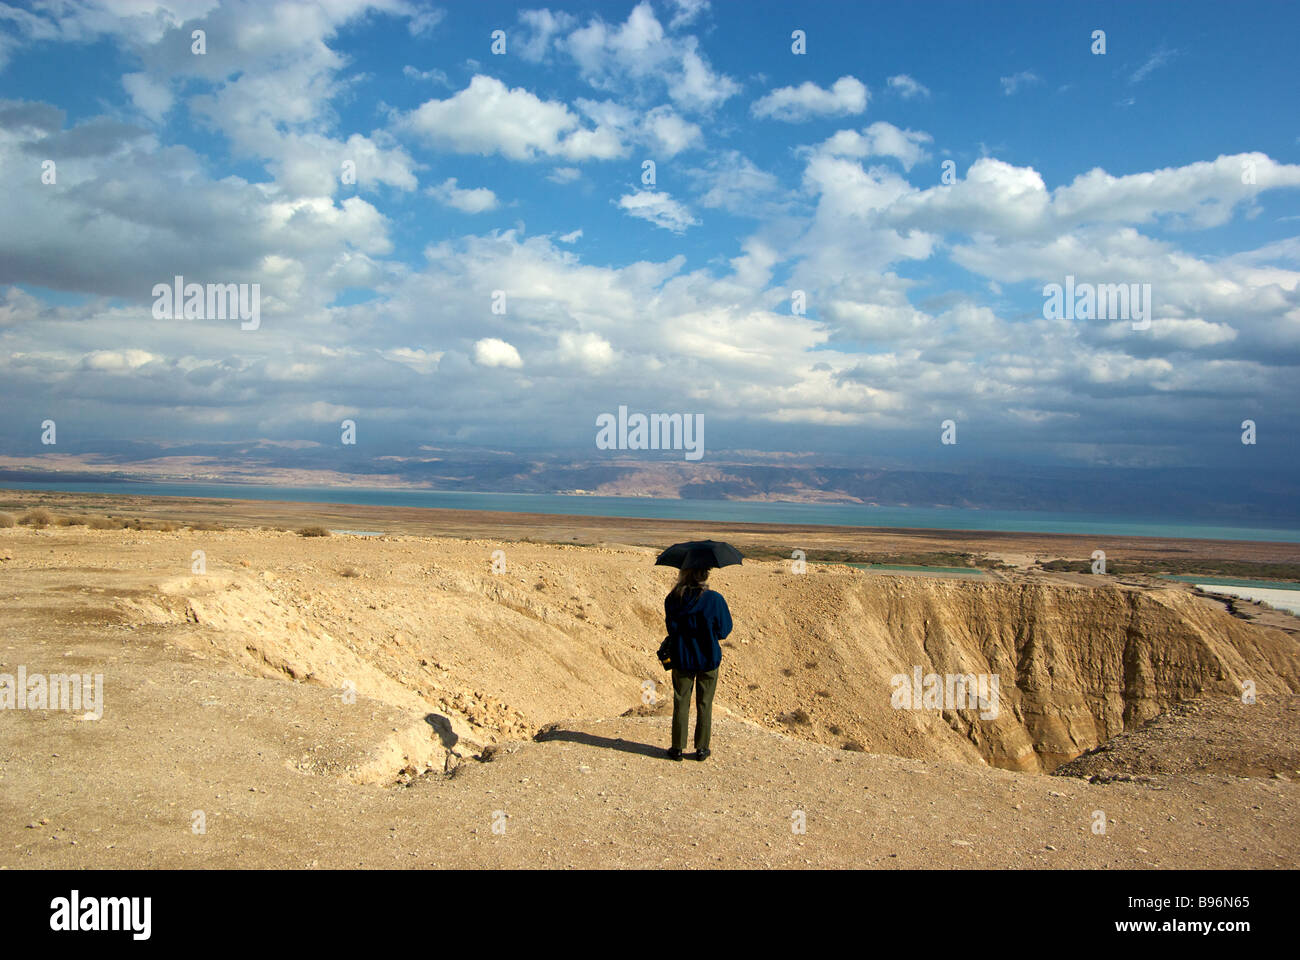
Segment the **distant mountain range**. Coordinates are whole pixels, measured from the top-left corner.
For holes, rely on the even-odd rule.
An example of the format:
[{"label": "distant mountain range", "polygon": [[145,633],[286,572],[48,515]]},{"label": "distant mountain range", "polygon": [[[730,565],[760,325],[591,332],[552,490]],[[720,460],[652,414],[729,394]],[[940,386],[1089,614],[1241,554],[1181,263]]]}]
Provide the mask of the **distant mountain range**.
[{"label": "distant mountain range", "polygon": [[969,469],[964,472],[870,468],[812,462],[809,455],[793,455],[780,462],[740,459],[691,463],[620,458],[589,460],[551,456],[534,457],[499,451],[429,449],[408,457],[341,456],[338,450],[286,449],[277,445],[245,445],[222,450],[150,451],[148,456],[53,454],[33,457],[0,457],[0,481],[38,484],[62,481],[147,480],[161,482],[231,482],[306,487],[358,486],[379,488],[729,500],[860,503],[887,506],[944,506],[990,509],[1075,512],[1123,516],[1156,516],[1259,523],[1300,520],[1300,489],[1295,482],[1222,470],[1157,468],[1045,467],[1028,472],[1017,469]]}]

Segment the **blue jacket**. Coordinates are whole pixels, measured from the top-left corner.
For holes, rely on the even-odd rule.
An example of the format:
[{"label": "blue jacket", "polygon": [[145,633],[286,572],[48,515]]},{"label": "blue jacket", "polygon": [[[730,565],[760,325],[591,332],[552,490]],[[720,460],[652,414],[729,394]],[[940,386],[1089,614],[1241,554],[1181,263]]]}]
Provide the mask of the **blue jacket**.
[{"label": "blue jacket", "polygon": [[732,629],[732,621],[726,601],[718,592],[706,588],[697,594],[688,590],[683,603],[676,603],[671,592],[665,599],[665,620],[668,637],[671,641],[672,663],[676,669],[688,671],[709,671],[719,667],[721,660],[721,649],[719,641],[727,637]]}]

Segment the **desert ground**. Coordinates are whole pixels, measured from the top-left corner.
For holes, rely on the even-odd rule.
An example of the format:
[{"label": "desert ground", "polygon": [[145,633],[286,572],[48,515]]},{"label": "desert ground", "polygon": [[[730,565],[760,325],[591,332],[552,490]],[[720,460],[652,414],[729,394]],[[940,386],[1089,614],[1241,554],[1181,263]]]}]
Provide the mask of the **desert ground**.
[{"label": "desert ground", "polygon": [[[1241,610],[1154,577],[1043,572],[1035,560],[1088,557],[1091,538],[729,525],[703,528],[664,522],[232,501],[150,500],[4,492],[0,512],[46,506],[56,522],[0,526],[0,674],[103,674],[103,711],[0,709],[0,867],[1226,867],[1287,868],[1300,856],[1300,662],[1294,617]],[[663,635],[662,600],[675,572],[652,564],[659,547],[709,535],[764,557],[713,574],[737,624],[725,645],[710,760],[666,761],[670,689],[653,653]],[[972,577],[909,575],[779,559],[792,551],[975,552],[998,562]],[[895,708],[891,679],[919,667],[926,673],[995,675],[1002,680],[999,710]],[[1297,545],[1130,540],[1105,544],[1110,557],[1196,556],[1218,561],[1297,563]],[[304,536],[311,526],[383,533]],[[108,518],[112,523],[60,526],[56,517]]]}]

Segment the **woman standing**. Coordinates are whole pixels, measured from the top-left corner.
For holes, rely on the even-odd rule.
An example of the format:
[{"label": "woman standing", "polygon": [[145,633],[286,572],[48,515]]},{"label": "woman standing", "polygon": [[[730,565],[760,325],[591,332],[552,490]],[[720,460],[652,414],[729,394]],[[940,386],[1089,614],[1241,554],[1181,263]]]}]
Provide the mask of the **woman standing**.
[{"label": "woman standing", "polygon": [[707,587],[708,568],[688,568],[681,570],[676,584],[664,599],[665,620],[671,655],[674,696],[672,731],[672,745],[667,754],[671,760],[681,761],[688,731],[692,688],[696,691],[697,716],[694,739],[695,759],[702,761],[710,757],[711,713],[721,659],[720,641],[728,636],[733,627],[727,603],[721,594]]}]

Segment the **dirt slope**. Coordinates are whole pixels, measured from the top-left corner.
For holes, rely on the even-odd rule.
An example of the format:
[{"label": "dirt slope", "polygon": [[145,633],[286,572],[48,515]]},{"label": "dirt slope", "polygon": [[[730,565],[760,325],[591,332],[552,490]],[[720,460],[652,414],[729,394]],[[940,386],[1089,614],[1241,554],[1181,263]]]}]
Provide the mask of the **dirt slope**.
[{"label": "dirt slope", "polygon": [[[413,539],[304,538],[274,533],[38,531],[0,530],[0,670],[104,672],[107,704],[100,721],[57,712],[0,711],[0,866],[368,865],[1287,866],[1300,854],[1300,784],[1184,771],[1106,785],[989,768],[984,753],[1034,769],[1191,695],[1233,696],[1243,679],[1254,679],[1263,705],[1296,688],[1295,642],[1234,619],[1180,592],[876,578],[841,568],[795,576],[777,564],[748,564],[718,577],[739,625],[726,653],[713,760],[673,765],[656,755],[667,739],[666,718],[640,715],[645,679],[663,680],[653,656],[668,571],[653,569],[646,551]],[[891,709],[889,676],[917,664],[939,672],[996,670],[1008,677],[998,720]],[[492,763],[472,759],[490,742],[502,745]],[[505,549],[506,572],[490,572],[494,549]],[[206,552],[206,574],[192,572],[194,550]],[[528,739],[544,724],[559,724],[546,740]],[[207,834],[191,830],[197,810],[205,811]],[[802,708],[808,723],[781,721]],[[839,749],[856,739],[871,753]],[[808,832],[790,830],[802,810]],[[1109,827],[1093,833],[1098,809]]]},{"label": "dirt slope", "polygon": [[[1258,629],[1194,599],[1186,590],[988,582],[876,576],[843,567],[810,566],[802,576],[770,561],[715,574],[738,626],[725,651],[719,702],[748,719],[827,745],[859,744],[869,751],[921,758],[984,762],[1011,769],[1048,770],[1186,698],[1209,693],[1237,696],[1248,679],[1260,694],[1300,691],[1300,662],[1294,640],[1278,631]],[[285,533],[142,534],[141,593],[114,603],[134,623],[159,626],[193,625],[186,637],[256,671],[354,689],[407,709],[437,711],[464,739],[478,745],[525,736],[556,717],[611,717],[643,702],[646,683],[665,680],[652,654],[662,636],[662,597],[673,574],[652,566],[652,552],[642,548],[576,547],[414,538],[305,540]],[[974,710],[898,710],[892,705],[893,679],[919,666],[924,674],[997,675],[1000,705],[995,718]],[[185,550],[198,538],[208,545],[206,576],[190,575]],[[503,549],[505,572],[492,573],[492,553]]]},{"label": "dirt slope", "polygon": [[1285,781],[1300,779],[1300,696],[1271,697],[1254,704],[1244,704],[1238,699],[1205,699],[1179,704],[1136,730],[1127,731],[1055,770],[1055,774],[1089,778],[1099,782],[1118,778],[1212,773],[1240,777],[1270,777]]}]

